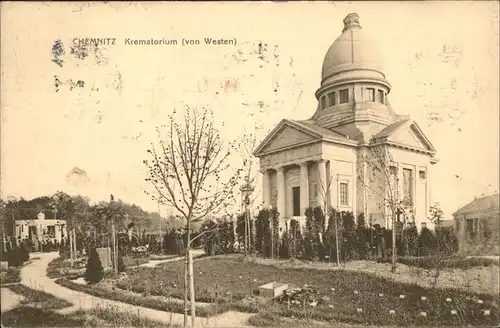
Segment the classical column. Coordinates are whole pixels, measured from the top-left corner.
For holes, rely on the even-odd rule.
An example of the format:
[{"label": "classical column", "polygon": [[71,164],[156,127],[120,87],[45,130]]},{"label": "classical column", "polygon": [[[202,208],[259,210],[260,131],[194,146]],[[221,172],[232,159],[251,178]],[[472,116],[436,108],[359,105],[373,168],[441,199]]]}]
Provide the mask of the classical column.
[{"label": "classical column", "polygon": [[328,188],[331,187],[327,184],[326,171],[326,162],[325,160],[321,160],[317,162],[318,168],[318,190],[317,203],[322,209],[325,205],[325,200],[327,196],[328,192]]},{"label": "classical column", "polygon": [[277,211],[279,212],[280,216],[281,219],[285,218],[286,212],[285,214],[286,205],[285,184],[284,167],[279,167],[281,168],[277,168]]},{"label": "classical column", "polygon": [[305,211],[309,206],[309,183],[308,168],[308,164],[303,162],[300,166],[300,213],[301,215],[305,215]]},{"label": "classical column", "polygon": [[271,203],[271,194],[270,175],[270,171],[268,170],[264,170],[262,171],[261,171],[263,176],[262,180],[263,186],[262,184],[263,198],[263,204],[264,208],[268,208]]}]

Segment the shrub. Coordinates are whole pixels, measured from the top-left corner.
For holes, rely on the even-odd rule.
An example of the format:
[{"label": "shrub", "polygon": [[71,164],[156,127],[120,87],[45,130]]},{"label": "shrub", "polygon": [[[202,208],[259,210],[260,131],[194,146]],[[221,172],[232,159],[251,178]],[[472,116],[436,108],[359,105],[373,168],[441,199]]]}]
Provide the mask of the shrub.
[{"label": "shrub", "polygon": [[434,233],[430,230],[428,228],[424,227],[425,228],[422,228],[420,233],[418,242],[419,256],[427,256],[432,255],[433,251],[435,248],[436,243],[436,239]]},{"label": "shrub", "polygon": [[440,248],[435,250],[438,251],[442,254],[446,255],[450,255],[458,251],[458,239],[452,227],[437,227],[436,230],[437,247]]},{"label": "shrub", "polygon": [[289,230],[287,235],[290,248],[290,252],[289,256],[292,258],[301,258],[303,255],[303,251],[304,243],[303,238],[301,232],[300,223],[296,220],[292,219],[290,222]]},{"label": "shrub", "polygon": [[90,284],[95,284],[101,281],[104,275],[104,271],[98,254],[96,248],[92,248],[90,252],[84,276],[85,281],[86,281]]},{"label": "shrub", "polygon": [[124,272],[126,271],[126,267],[122,256],[120,254],[118,257],[118,272]]},{"label": "shrub", "polygon": [[163,246],[165,254],[183,254],[184,252],[184,245],[182,237],[182,232],[180,229],[174,230],[176,229],[169,230],[164,236],[163,242]]},{"label": "shrub", "polygon": [[9,266],[17,267],[21,266],[26,262],[29,260],[29,255],[27,251],[24,247],[20,246],[22,247],[16,247],[10,251],[7,255],[7,259]]},{"label": "shrub", "polygon": [[[276,255],[279,245],[279,240],[278,236],[279,226],[279,214],[274,207],[271,211],[266,209],[260,211],[257,218],[256,227],[256,250],[260,253],[266,257],[270,257],[272,248],[273,238],[274,236],[274,245],[275,249],[274,252]],[[271,220],[273,220],[274,231],[271,233]]]}]

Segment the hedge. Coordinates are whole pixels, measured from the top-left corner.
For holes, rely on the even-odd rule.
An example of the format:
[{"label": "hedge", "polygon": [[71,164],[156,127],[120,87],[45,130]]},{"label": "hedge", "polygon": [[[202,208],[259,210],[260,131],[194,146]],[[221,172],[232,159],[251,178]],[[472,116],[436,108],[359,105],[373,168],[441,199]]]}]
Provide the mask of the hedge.
[{"label": "hedge", "polygon": [[[289,221],[280,237],[278,232],[279,226],[279,213],[275,210],[264,209],[259,212],[255,222],[255,251],[265,257],[278,257],[284,259],[300,259],[330,261],[337,262],[337,235],[341,261],[376,259],[380,260],[390,258],[392,253],[392,230],[379,227],[366,227],[363,213],[354,217],[352,212],[338,212],[330,208],[326,216],[320,207],[306,209],[306,223],[304,229],[300,229],[299,222],[293,219]],[[434,231],[424,227],[419,234],[416,227],[408,227],[402,231],[396,240],[396,247],[399,257],[416,256],[450,256],[458,251],[458,240],[452,227],[438,228]],[[236,239],[233,233],[233,223],[225,221],[204,223],[203,230],[212,229],[213,233],[207,234],[203,241],[206,254],[213,255],[240,252],[242,247],[233,248],[235,241],[244,241],[244,217],[239,217],[236,229],[237,234]],[[274,231],[270,230],[274,225]]]}]

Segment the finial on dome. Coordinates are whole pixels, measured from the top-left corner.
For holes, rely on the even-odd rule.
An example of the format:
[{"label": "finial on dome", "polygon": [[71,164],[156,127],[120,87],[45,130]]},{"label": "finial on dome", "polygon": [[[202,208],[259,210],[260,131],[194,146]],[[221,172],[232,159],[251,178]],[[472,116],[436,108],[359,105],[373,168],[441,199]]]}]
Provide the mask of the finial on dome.
[{"label": "finial on dome", "polygon": [[344,29],[341,31],[344,32],[353,28],[361,28],[360,24],[359,23],[359,15],[356,13],[350,13],[345,17],[343,21],[344,23]]}]

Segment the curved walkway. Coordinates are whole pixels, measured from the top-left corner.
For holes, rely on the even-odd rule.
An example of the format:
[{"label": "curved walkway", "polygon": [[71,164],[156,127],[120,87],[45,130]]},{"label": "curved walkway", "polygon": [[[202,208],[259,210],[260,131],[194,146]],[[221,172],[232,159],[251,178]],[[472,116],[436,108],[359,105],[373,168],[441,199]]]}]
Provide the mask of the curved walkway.
[{"label": "curved walkway", "polygon": [[[66,301],[71,302],[73,306],[56,311],[61,314],[67,314],[77,310],[89,310],[96,306],[107,307],[116,307],[123,311],[132,311],[139,314],[143,317],[166,324],[166,325],[173,324],[182,326],[184,321],[184,314],[172,313],[141,307],[119,302],[100,298],[81,292],[72,290],[57,284],[51,279],[47,277],[46,270],[49,262],[58,257],[59,253],[48,253],[40,254],[40,260],[34,262],[24,267],[21,271],[21,284],[25,285],[31,288],[42,290]],[[197,317],[196,328],[201,327],[245,327],[245,323],[251,314],[232,311],[210,318],[203,318]]]},{"label": "curved walkway", "polygon": [[[146,263],[139,265],[139,267],[147,267],[152,268],[157,266],[163,263],[167,263],[177,261],[184,260],[185,256],[176,256],[178,257],[167,258],[169,259],[157,260],[150,260]],[[193,258],[195,258],[205,254],[203,249],[194,249],[190,252],[192,252]]]}]

